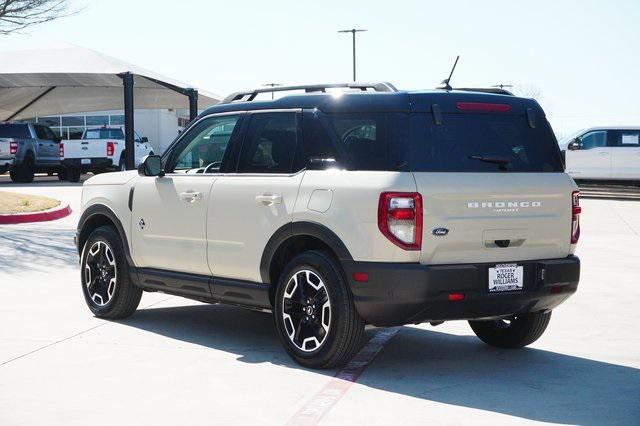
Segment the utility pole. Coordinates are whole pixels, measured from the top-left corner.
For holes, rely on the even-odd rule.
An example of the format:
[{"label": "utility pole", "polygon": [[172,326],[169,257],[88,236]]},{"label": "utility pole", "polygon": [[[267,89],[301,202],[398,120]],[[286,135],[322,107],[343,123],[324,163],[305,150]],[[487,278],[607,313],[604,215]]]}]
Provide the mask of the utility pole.
[{"label": "utility pole", "polygon": [[358,29],[352,28],[354,29],[340,30],[339,29],[338,33],[350,33],[352,34],[352,38],[353,68],[353,80],[355,83],[356,79],[356,32],[364,32],[368,30],[364,29]]},{"label": "utility pole", "polygon": [[[261,86],[269,87],[273,87],[282,86],[282,84],[276,83],[266,83]],[[272,101],[274,98],[274,92],[271,92],[272,96]]]}]

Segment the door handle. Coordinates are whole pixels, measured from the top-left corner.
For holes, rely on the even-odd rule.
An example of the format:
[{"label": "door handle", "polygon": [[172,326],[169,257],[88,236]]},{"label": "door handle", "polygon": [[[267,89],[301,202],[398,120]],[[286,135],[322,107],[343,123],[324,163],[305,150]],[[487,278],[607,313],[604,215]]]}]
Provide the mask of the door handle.
[{"label": "door handle", "polygon": [[610,154],[607,152],[600,152],[600,156],[607,156]]},{"label": "door handle", "polygon": [[193,203],[202,199],[202,193],[200,192],[187,191],[187,192],[180,193],[180,199],[184,201],[189,203]]},{"label": "door handle", "polygon": [[281,204],[282,202],[282,197],[281,195],[271,194],[263,194],[255,197],[256,202],[267,206],[271,206],[275,204]]}]

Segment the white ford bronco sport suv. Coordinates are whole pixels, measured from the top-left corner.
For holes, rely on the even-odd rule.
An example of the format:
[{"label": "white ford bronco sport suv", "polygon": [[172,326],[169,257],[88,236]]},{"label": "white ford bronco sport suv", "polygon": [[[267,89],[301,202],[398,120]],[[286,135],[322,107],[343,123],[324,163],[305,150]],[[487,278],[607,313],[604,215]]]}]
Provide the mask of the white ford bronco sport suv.
[{"label": "white ford bronco sport suv", "polygon": [[539,338],[549,323],[551,311],[577,290],[580,262],[573,254],[579,237],[579,207],[577,186],[563,170],[560,149],[542,110],[534,100],[505,95],[458,91],[402,92],[387,83],[338,85],[348,90],[330,91],[335,85],[288,87],[306,92],[265,101],[255,99],[262,90],[236,93],[200,114],[161,156],[147,156],[136,170],[100,175],[85,181],[76,241],[81,258],[82,290],[89,308],[98,318],[126,318],[135,312],[143,291],[159,291],[211,303],[224,303],[273,313],[279,337],[290,356],[305,367],[326,368],[345,363],[360,349],[365,324],[384,326],[467,319],[476,335],[487,344],[509,348],[524,347]]}]

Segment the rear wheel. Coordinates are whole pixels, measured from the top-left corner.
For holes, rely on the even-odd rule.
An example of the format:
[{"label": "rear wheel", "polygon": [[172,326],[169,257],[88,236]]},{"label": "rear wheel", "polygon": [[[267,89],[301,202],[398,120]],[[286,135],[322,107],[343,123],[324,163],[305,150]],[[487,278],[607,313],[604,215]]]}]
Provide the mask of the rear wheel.
[{"label": "rear wheel", "polygon": [[309,251],[296,256],[285,268],[280,278],[275,297],[275,322],[281,341],[289,355],[297,362],[305,367],[318,368],[329,368],[346,363],[355,355],[360,348],[365,324],[356,311],[351,293],[348,288],[339,264],[327,251]]},{"label": "rear wheel", "polygon": [[34,178],[35,168],[35,163],[32,155],[27,154],[22,164],[17,165],[12,168],[10,172],[10,177],[13,182],[24,183],[28,183],[32,182]]},{"label": "rear wheel", "polygon": [[142,296],[142,290],[131,281],[129,267],[126,261],[123,245],[120,237],[112,226],[101,226],[92,232],[84,245],[81,257],[81,274],[82,290],[88,307],[97,317],[109,319],[119,319],[128,317],[135,312]]},{"label": "rear wheel", "polygon": [[82,174],[80,169],[76,167],[70,167],[67,171],[67,177],[70,182],[79,182],[81,178],[81,174]]},{"label": "rear wheel", "polygon": [[510,319],[489,320],[477,321],[469,321],[470,326],[476,335],[484,342],[492,346],[503,348],[518,348],[526,346],[536,341],[545,331],[549,323],[551,316],[551,311],[545,312],[537,312],[514,316]]},{"label": "rear wheel", "polygon": [[63,167],[64,168],[59,169],[58,173],[57,174],[59,181],[64,181],[68,179],[67,169]]}]

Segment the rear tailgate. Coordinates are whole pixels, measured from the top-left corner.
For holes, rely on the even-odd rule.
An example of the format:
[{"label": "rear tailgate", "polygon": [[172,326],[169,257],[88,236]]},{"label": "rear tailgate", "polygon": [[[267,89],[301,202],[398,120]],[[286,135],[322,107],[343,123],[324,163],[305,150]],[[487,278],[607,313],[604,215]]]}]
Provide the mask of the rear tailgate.
[{"label": "rear tailgate", "polygon": [[95,139],[91,140],[63,140],[64,155],[63,159],[75,159],[80,158],[80,159],[103,158],[107,157],[107,140],[101,139]]},{"label": "rear tailgate", "polygon": [[423,232],[421,262],[431,264],[493,262],[504,262],[565,257],[571,253],[572,191],[578,189],[570,177],[565,174],[556,140],[543,112],[535,101],[508,96],[451,93],[440,106],[442,113],[433,115],[424,104],[425,112],[412,113],[413,152],[412,165],[418,191],[423,197]]},{"label": "rear tailgate", "polygon": [[10,156],[10,141],[13,139],[4,138],[0,138],[0,158],[5,158]]},{"label": "rear tailgate", "polygon": [[[516,173],[415,173],[417,187],[423,198],[423,233],[421,263],[430,264],[497,262],[558,258],[567,256],[570,252],[571,208],[571,193],[574,187],[570,179],[563,173],[542,173],[538,174]],[[434,230],[442,227],[448,230],[447,235],[435,235]]]}]

